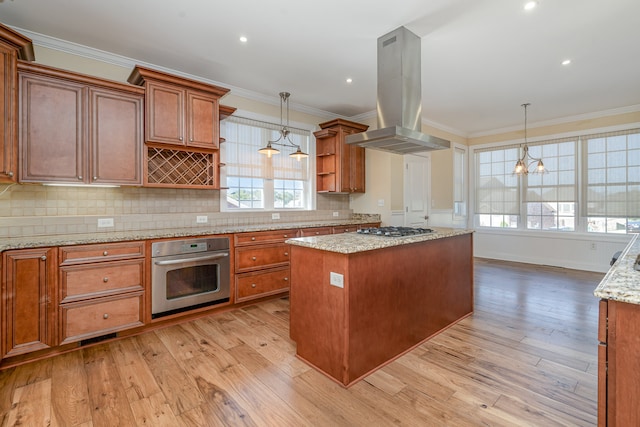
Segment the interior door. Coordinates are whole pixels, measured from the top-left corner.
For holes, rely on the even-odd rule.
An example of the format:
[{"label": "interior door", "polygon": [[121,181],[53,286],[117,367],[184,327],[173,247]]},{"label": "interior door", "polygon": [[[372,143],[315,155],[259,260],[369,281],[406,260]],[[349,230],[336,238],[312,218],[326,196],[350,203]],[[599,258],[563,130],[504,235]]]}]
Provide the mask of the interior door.
[{"label": "interior door", "polygon": [[404,155],[405,168],[404,173],[404,185],[405,215],[404,222],[405,226],[416,227],[424,227],[428,226],[430,208],[431,178],[430,169],[431,159],[429,153],[419,155]]}]

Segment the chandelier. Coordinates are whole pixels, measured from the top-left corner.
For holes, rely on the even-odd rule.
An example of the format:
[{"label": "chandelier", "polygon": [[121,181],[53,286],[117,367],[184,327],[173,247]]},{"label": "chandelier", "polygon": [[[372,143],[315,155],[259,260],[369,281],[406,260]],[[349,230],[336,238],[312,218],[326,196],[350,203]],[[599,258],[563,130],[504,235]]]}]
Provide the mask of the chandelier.
[{"label": "chandelier", "polygon": [[527,108],[531,103],[525,103],[520,106],[524,107],[524,115],[525,119],[524,124],[524,142],[522,156],[516,163],[513,174],[520,175],[528,175],[530,172],[530,167],[537,163],[536,167],[531,172],[537,174],[543,174],[548,172],[543,163],[542,158],[535,158],[530,155],[527,143]]},{"label": "chandelier", "polygon": [[[258,150],[259,153],[267,155],[270,159],[272,155],[275,155],[281,152],[272,146],[277,146],[294,148],[297,150],[288,156],[295,158],[299,161],[303,158],[305,158],[309,156],[301,150],[300,146],[292,142],[289,137],[290,133],[289,126],[289,101],[290,93],[286,92],[279,92],[280,100],[280,124],[281,128],[279,131],[279,135],[277,139],[273,141],[268,141],[266,146]],[[284,123],[283,105],[286,105],[286,126]]]}]

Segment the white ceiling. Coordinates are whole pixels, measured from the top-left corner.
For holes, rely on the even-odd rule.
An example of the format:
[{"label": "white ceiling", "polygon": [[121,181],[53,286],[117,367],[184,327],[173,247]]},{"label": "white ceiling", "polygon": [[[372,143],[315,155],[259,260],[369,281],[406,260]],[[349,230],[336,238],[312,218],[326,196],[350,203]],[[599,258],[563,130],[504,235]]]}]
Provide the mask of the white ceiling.
[{"label": "white ceiling", "polygon": [[[376,106],[376,39],[402,25],[422,37],[422,88],[423,120],[467,137],[495,130],[522,127],[523,121],[522,103],[531,102],[528,112],[529,124],[611,110],[640,111],[640,0],[539,0],[537,9],[524,11],[524,0],[404,0],[386,1],[364,0],[239,0],[229,1],[181,0],[120,0],[98,1],[74,0],[0,0],[0,21],[8,25],[197,76],[278,99],[278,91],[291,91],[292,109],[298,104],[349,118],[373,112]],[[248,44],[239,43],[240,35],[248,37]],[[573,60],[569,66],[560,65],[565,58]],[[352,84],[345,83],[348,76],[354,80]]]}]

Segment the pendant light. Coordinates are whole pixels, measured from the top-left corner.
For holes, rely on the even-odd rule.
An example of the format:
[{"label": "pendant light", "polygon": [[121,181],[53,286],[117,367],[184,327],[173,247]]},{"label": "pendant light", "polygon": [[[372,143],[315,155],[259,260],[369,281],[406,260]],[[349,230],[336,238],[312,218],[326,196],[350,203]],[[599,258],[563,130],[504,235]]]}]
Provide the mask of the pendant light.
[{"label": "pendant light", "polygon": [[[258,150],[259,153],[267,155],[270,159],[272,155],[280,154],[280,150],[273,147],[274,145],[284,147],[296,148],[296,151],[290,154],[290,157],[296,158],[299,162],[302,158],[306,158],[309,156],[302,151],[300,146],[292,142],[289,137],[290,133],[289,126],[289,101],[290,93],[286,92],[279,92],[280,100],[280,109],[281,115],[279,135],[278,139],[268,142],[266,146]],[[286,126],[284,122],[284,106],[286,106]]]},{"label": "pendant light", "polygon": [[[525,103],[520,106],[524,107],[524,115],[525,119],[524,124],[524,144],[522,148],[522,157],[518,159],[514,168],[513,174],[520,175],[526,175],[530,173],[543,174],[548,172],[543,163],[542,158],[535,158],[530,155],[527,143],[527,108],[531,103]],[[530,171],[530,167],[536,163],[536,168]]]}]

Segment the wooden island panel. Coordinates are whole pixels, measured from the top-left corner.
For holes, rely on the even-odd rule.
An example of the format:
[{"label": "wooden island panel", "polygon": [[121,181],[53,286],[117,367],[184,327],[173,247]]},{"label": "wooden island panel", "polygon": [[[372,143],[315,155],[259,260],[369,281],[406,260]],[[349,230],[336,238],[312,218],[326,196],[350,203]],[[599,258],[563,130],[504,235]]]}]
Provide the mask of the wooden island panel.
[{"label": "wooden island panel", "polygon": [[[456,236],[349,254],[331,252],[295,245],[291,245],[291,338],[296,342],[298,356],[343,385],[348,386],[473,312],[473,278],[472,233]],[[344,289],[330,285],[330,272],[343,274]]]}]

